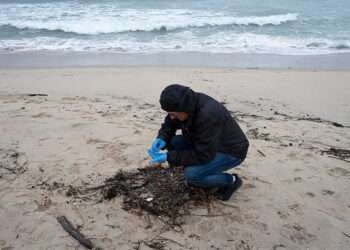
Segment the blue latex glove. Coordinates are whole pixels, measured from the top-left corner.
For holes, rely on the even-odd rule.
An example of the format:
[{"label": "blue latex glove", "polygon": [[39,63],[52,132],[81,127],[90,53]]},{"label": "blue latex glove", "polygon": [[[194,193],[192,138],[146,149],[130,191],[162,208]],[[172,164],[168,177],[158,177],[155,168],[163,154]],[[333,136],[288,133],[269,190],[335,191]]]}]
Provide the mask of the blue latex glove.
[{"label": "blue latex glove", "polygon": [[151,149],[148,149],[148,153],[152,159],[150,162],[152,164],[157,164],[157,163],[159,164],[165,162],[167,159],[167,153],[155,152]]},{"label": "blue latex glove", "polygon": [[166,142],[162,139],[160,138],[156,138],[153,142],[151,148],[152,151],[155,152],[159,152],[160,150],[166,146]]}]

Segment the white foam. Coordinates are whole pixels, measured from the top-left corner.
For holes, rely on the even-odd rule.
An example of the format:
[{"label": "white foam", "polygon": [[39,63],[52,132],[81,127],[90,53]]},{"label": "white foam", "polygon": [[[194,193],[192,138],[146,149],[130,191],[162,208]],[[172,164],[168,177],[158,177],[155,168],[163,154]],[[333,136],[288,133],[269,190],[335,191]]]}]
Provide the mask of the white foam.
[{"label": "white foam", "polygon": [[9,24],[21,28],[59,30],[81,34],[88,34],[92,35],[96,34],[133,31],[150,31],[160,29],[165,26],[167,30],[172,30],[180,28],[225,25],[279,25],[286,22],[297,20],[299,14],[293,13],[289,13],[277,15],[261,16],[234,16],[218,12],[181,9],[145,9],[141,10],[133,9],[121,9],[113,5],[109,6],[101,5],[84,5],[75,3],[63,2],[64,3],[32,5],[13,5],[7,8],[3,6],[0,10],[0,25]]},{"label": "white foam", "polygon": [[[322,54],[338,52],[349,52],[350,40],[334,40],[311,37],[307,38],[292,38],[285,36],[256,34],[252,33],[238,33],[235,28],[229,29],[225,28],[213,33],[216,28],[210,30],[211,34],[205,36],[200,32],[194,32],[190,29],[162,34],[153,34],[142,40],[136,40],[135,36],[129,35],[127,31],[151,31],[164,27],[168,30],[183,28],[228,25],[277,25],[298,20],[299,16],[297,13],[287,13],[278,15],[256,16],[235,16],[229,13],[199,10],[179,9],[123,9],[115,2],[111,4],[81,4],[77,1],[67,1],[42,4],[1,4],[0,13],[0,25],[10,24],[19,28],[25,28],[55,30],[92,35],[88,37],[72,36],[77,38],[60,38],[61,34],[57,36],[28,38],[20,38],[16,40],[0,40],[0,49],[29,50],[58,50],[91,51],[110,50],[117,51],[150,53],[164,51],[188,51],[230,53],[235,52],[285,54]],[[98,35],[99,33],[126,32],[125,34],[116,34],[109,36]]]},{"label": "white foam", "polygon": [[[339,44],[350,46],[350,41],[336,41],[325,39],[294,39],[278,36],[259,35],[251,33],[245,33],[241,34],[221,32],[209,36],[205,38],[201,38],[189,31],[185,31],[169,36],[161,36],[149,42],[143,42],[132,39],[118,39],[108,40],[94,39],[90,40],[74,39],[60,39],[49,37],[43,37],[31,39],[15,40],[6,40],[0,41],[0,49],[21,50],[58,50],[81,51],[113,51],[131,53],[142,53],[171,52],[175,51],[225,53],[234,53],[238,52],[249,53],[263,53],[287,55],[301,55],[324,54],[344,52],[350,52],[350,49],[337,50],[336,48]],[[308,46],[313,43],[319,45],[316,47]]]}]

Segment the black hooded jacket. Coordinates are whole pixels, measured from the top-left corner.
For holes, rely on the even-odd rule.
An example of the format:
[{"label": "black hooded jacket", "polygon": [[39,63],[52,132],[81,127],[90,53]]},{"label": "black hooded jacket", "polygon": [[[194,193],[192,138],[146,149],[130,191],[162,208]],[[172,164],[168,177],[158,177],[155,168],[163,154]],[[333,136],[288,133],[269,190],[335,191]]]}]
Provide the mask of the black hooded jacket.
[{"label": "black hooded jacket", "polygon": [[[160,98],[160,103],[163,110],[170,112],[185,112],[189,114],[188,120],[182,122],[176,119],[172,120],[168,115],[165,119],[157,136],[165,140],[168,150],[168,163],[174,166],[184,166],[204,164],[209,163],[215,156],[218,152],[229,154],[242,160],[244,160],[248,151],[249,143],[246,137],[239,126],[225,107],[214,99],[202,93],[195,92],[191,89],[181,85],[176,84],[167,86],[163,91]],[[177,129],[181,129],[183,135],[192,146],[192,150],[180,151],[176,151],[172,150],[169,144]]]}]

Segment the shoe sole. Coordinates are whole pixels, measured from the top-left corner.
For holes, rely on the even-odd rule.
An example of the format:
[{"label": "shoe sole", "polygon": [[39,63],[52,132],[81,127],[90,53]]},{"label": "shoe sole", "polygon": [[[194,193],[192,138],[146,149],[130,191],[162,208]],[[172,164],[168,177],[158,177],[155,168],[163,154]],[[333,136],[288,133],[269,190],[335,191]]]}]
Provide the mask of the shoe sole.
[{"label": "shoe sole", "polygon": [[222,197],[218,196],[217,198],[222,201],[228,201],[234,194],[242,185],[243,183],[242,179],[235,174],[232,175],[235,177],[235,182],[233,183],[233,187],[231,195],[227,198],[226,199]]}]

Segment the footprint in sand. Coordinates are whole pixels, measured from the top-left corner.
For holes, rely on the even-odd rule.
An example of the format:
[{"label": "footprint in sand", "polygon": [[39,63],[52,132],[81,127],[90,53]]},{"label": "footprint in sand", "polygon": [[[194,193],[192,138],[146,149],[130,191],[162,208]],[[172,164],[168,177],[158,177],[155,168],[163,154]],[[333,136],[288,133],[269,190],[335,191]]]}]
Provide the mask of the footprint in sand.
[{"label": "footprint in sand", "polygon": [[299,204],[291,204],[293,205],[289,205],[288,208],[296,214],[299,215],[303,215],[303,212]]},{"label": "footprint in sand", "polygon": [[127,112],[116,110],[107,110],[106,112],[100,111],[96,112],[99,113],[100,113],[102,117],[106,117],[117,118],[123,117],[127,115]]},{"label": "footprint in sand", "polygon": [[243,185],[243,188],[246,189],[252,189],[256,188],[256,185],[255,185],[251,183],[247,183]]},{"label": "footprint in sand", "polygon": [[295,177],[294,179],[294,183],[295,182],[299,183],[302,182],[302,178],[300,177]]},{"label": "footprint in sand", "polygon": [[136,129],[134,130],[134,134],[138,135],[142,133],[140,130]]},{"label": "footprint in sand", "polygon": [[277,244],[279,245],[274,245],[273,248],[273,250],[278,250],[280,248],[286,248],[286,246],[282,244]]},{"label": "footprint in sand", "polygon": [[1,248],[1,250],[13,250],[14,248],[10,246],[8,247]]},{"label": "footprint in sand", "polygon": [[86,123],[74,123],[74,125],[73,123],[71,127],[74,128],[79,128],[89,125]]},{"label": "footprint in sand", "polygon": [[249,243],[244,240],[240,240],[239,242],[235,244],[235,248],[233,249],[240,250],[247,250],[254,249],[253,246],[249,245]]},{"label": "footprint in sand", "polygon": [[6,245],[6,241],[4,240],[0,240],[0,246],[5,246]]},{"label": "footprint in sand", "polygon": [[297,152],[291,152],[287,154],[287,157],[291,159],[291,160],[295,160],[299,157],[296,156],[298,156]]},{"label": "footprint in sand", "polygon": [[336,193],[333,191],[324,189],[323,191],[322,189],[322,194],[325,195],[332,195]]},{"label": "footprint in sand", "polygon": [[9,104],[16,103],[19,101],[15,100],[5,100],[4,99],[3,104]]},{"label": "footprint in sand", "polygon": [[109,142],[107,143],[102,143],[98,145],[101,145],[97,148],[101,149],[105,149],[103,151],[104,156],[103,156],[102,160],[109,159],[111,159],[117,163],[121,163],[122,162],[126,164],[128,163],[128,159],[126,155],[124,154],[126,149],[130,146],[129,145],[128,143],[120,142],[112,142],[114,143]]},{"label": "footprint in sand", "polygon": [[48,210],[52,204],[52,203],[51,199],[47,196],[45,196],[39,201],[35,201],[37,200],[33,201],[36,203],[37,207],[34,211],[35,212],[40,212]]},{"label": "footprint in sand", "polygon": [[288,218],[290,214],[288,212],[284,211],[279,211],[277,212],[280,218],[284,220]]},{"label": "footprint in sand", "polygon": [[15,178],[19,175],[22,174],[27,171],[27,159],[24,153],[21,153],[11,149],[7,150],[3,149],[0,149],[0,174],[1,178],[6,177],[6,179],[11,180]]},{"label": "footprint in sand", "polygon": [[316,239],[316,236],[307,232],[307,230],[303,227],[296,223],[292,225],[291,224],[287,224],[283,225],[281,231],[281,235],[287,238],[288,238],[295,243],[300,244],[307,244]]},{"label": "footprint in sand", "polygon": [[52,115],[42,112],[34,115],[32,115],[32,118],[48,118],[52,117]]},{"label": "footprint in sand", "polygon": [[23,103],[28,104],[41,104],[45,101],[47,101],[47,99],[25,99],[25,102]]},{"label": "footprint in sand", "polygon": [[311,192],[306,192],[306,194],[307,196],[312,198],[315,197],[315,194]]},{"label": "footprint in sand", "polygon": [[112,142],[101,140],[102,139],[91,138],[89,139],[88,139],[86,143],[89,144],[109,144]]},{"label": "footprint in sand", "polygon": [[269,230],[267,229],[269,229],[267,224],[262,222],[256,222],[255,224],[255,228],[256,228],[263,233],[268,235],[271,233],[267,231]]},{"label": "footprint in sand", "polygon": [[346,169],[340,167],[336,167],[334,168],[333,168],[327,171],[329,175],[336,177],[350,176],[350,171]]}]

